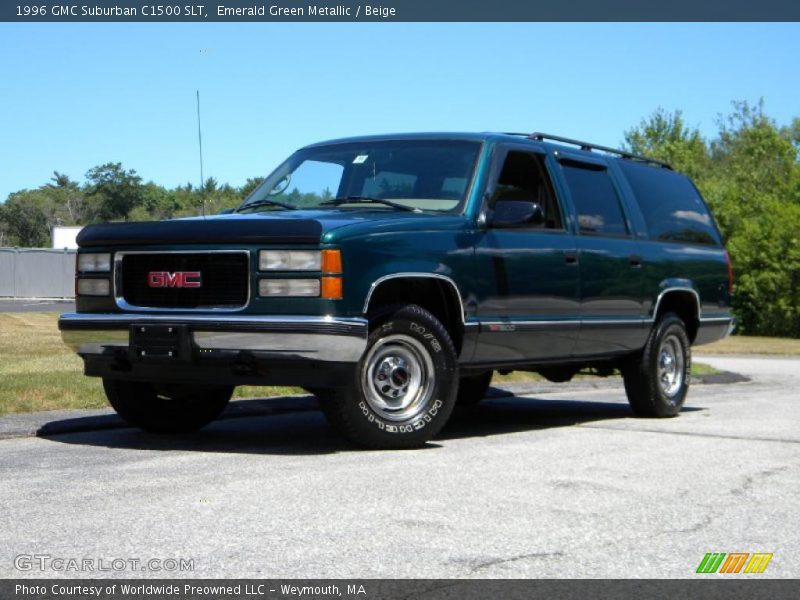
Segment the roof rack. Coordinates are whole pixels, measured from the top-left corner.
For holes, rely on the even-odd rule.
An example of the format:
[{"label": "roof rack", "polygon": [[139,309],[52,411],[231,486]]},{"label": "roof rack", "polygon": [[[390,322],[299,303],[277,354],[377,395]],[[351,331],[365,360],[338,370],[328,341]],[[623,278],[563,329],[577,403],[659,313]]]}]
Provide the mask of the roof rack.
[{"label": "roof rack", "polygon": [[508,133],[508,135],[513,135],[524,136],[537,141],[553,141],[577,146],[582,150],[591,152],[595,150],[619,156],[624,159],[632,160],[655,165],[672,170],[672,166],[663,161],[622,150],[581,141],[559,136],[539,132],[535,132],[530,134],[520,133]]}]

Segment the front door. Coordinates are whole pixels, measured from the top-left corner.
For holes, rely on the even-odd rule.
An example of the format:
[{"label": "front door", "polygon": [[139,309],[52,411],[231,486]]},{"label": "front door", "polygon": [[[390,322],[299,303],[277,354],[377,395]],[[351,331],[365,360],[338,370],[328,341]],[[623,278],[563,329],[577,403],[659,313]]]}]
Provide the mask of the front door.
[{"label": "front door", "polygon": [[[568,357],[572,354],[579,329],[578,270],[575,236],[571,235],[565,227],[563,212],[555,195],[543,153],[532,151],[529,147],[511,145],[498,148],[486,202],[487,226],[479,235],[475,253],[478,280],[477,314],[480,324],[479,342],[473,362],[521,362]],[[544,221],[538,224],[524,224],[511,228],[492,227],[491,213],[498,200],[537,202],[544,209]]]}]

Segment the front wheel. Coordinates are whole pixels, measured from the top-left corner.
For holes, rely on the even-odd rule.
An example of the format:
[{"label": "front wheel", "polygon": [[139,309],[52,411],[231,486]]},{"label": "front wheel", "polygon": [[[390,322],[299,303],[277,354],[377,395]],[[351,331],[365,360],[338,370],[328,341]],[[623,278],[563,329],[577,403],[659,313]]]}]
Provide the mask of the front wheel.
[{"label": "front wheel", "polygon": [[628,360],[622,369],[625,387],[629,402],[635,414],[648,417],[671,417],[679,413],[685,401],[689,386],[691,369],[691,357],[690,344],[684,323],[676,314],[668,313],[660,318],[653,329],[642,353]]},{"label": "front wheel", "polygon": [[218,417],[227,405],[233,393],[233,386],[200,386],[169,384],[155,384],[107,379],[103,379],[103,384],[108,400],[113,408],[128,424],[152,433],[166,434],[194,432]]},{"label": "front wheel", "polygon": [[458,370],[456,353],[447,329],[430,313],[417,305],[407,305],[385,316],[385,320],[375,326],[369,337],[366,350],[357,367],[352,387],[328,391],[321,394],[320,405],[331,425],[351,441],[366,447],[383,449],[419,447],[428,441],[444,426],[454,407],[457,392]]}]

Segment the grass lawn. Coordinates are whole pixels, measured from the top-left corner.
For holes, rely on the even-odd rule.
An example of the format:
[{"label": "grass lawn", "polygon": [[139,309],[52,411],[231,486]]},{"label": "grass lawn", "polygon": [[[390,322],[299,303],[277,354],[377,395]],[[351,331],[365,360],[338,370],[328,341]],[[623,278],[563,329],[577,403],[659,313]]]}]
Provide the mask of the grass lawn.
[{"label": "grass lawn", "polygon": [[693,355],[712,354],[754,354],[777,355],[800,355],[800,339],[750,336],[731,336],[721,341],[693,348]]},{"label": "grass lawn", "polygon": [[[83,375],[83,361],[63,344],[57,326],[58,313],[32,313],[0,313],[0,414],[62,409],[106,407],[107,403],[100,379]],[[255,387],[241,386],[236,389],[235,397],[259,397],[303,393],[299,388],[277,387]]]},{"label": "grass lawn", "polygon": [[[74,408],[98,408],[107,406],[100,379],[83,376],[81,359],[62,343],[57,327],[57,313],[0,313],[0,414]],[[800,340],[736,336],[718,343],[694,349],[695,354],[789,354],[800,355]],[[243,386],[236,389],[235,397],[263,397],[303,393],[300,388],[284,387],[255,387]],[[499,383],[543,380],[537,373],[514,372],[508,375],[495,374],[494,382]],[[697,375],[716,372],[709,366],[694,361],[693,370]]]}]

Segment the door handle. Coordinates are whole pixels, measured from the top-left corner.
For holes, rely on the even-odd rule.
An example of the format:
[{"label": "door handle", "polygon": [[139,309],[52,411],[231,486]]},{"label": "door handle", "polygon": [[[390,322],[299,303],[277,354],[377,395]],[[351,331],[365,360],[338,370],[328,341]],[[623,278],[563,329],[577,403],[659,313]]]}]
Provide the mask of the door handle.
[{"label": "door handle", "polygon": [[629,256],[629,261],[632,267],[641,267],[642,265],[642,257],[634,254]]},{"label": "door handle", "polygon": [[578,256],[577,252],[571,251],[565,251],[564,253],[565,263],[572,265],[576,265],[578,262]]}]

